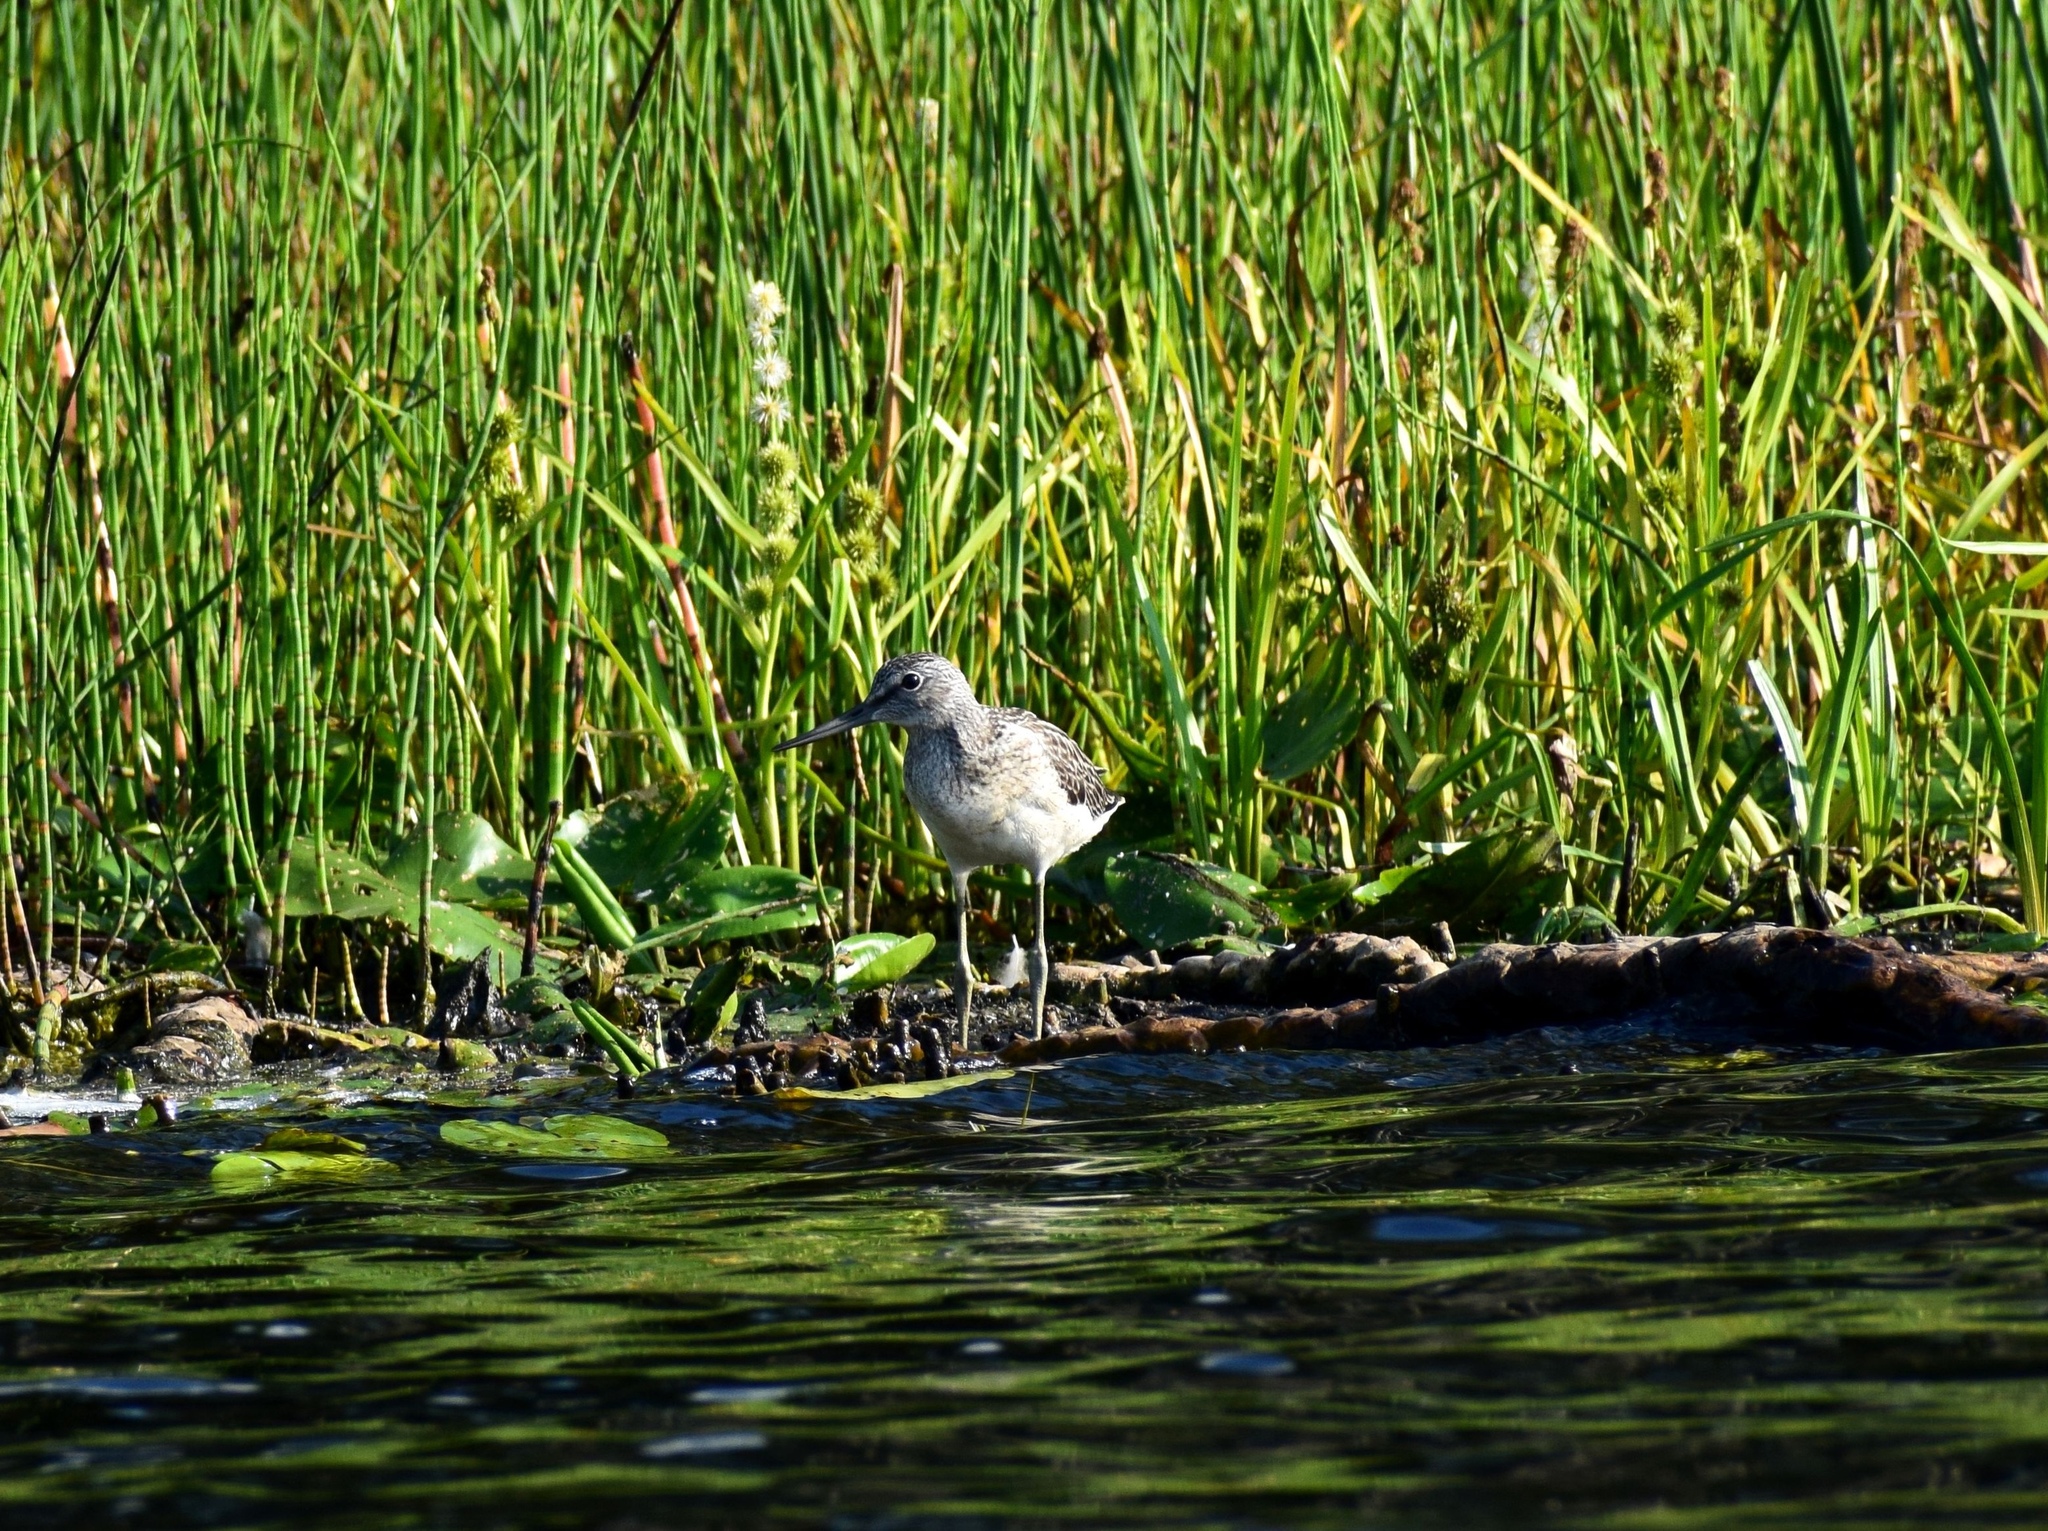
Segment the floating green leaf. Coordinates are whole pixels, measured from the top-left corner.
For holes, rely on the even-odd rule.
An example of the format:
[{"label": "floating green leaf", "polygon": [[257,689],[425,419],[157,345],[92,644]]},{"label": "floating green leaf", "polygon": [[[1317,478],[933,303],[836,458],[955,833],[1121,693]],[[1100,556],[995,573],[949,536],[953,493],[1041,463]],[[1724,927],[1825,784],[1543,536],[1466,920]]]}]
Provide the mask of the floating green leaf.
[{"label": "floating green leaf", "polygon": [[656,1129],[618,1118],[593,1115],[566,1115],[548,1118],[536,1128],[500,1120],[457,1119],[443,1123],[439,1137],[449,1145],[491,1155],[564,1159],[585,1158],[648,1159],[669,1153],[668,1139]]},{"label": "floating green leaf", "polygon": [[936,945],[936,939],[929,931],[907,938],[892,933],[876,932],[851,937],[837,945],[834,955],[834,982],[840,989],[856,992],[899,981],[909,976],[929,955]]},{"label": "floating green leaf", "polygon": [[1257,883],[1227,869],[1157,852],[1128,850],[1111,858],[1103,872],[1111,904],[1120,923],[1135,942],[1165,950],[1213,935],[1233,934],[1248,935],[1282,922],[1265,902]]},{"label": "floating green leaf", "polygon": [[[290,879],[286,889],[285,913],[292,918],[309,918],[328,914],[346,920],[396,917],[406,902],[400,888],[378,868],[331,843],[323,849],[310,837],[295,839],[290,860]],[[275,861],[265,870],[265,884],[275,889],[279,867]],[[417,907],[416,893],[411,903]]]},{"label": "floating green leaf", "polygon": [[272,1149],[267,1146],[261,1150],[227,1153],[215,1161],[208,1176],[215,1189],[230,1192],[252,1192],[281,1179],[352,1180],[393,1171],[398,1167],[387,1160],[356,1154]]},{"label": "floating green leaf", "polygon": [[1306,927],[1320,920],[1352,894],[1360,883],[1357,873],[1342,873],[1321,878],[1297,887],[1264,890],[1261,900],[1277,915],[1277,923],[1289,930]]},{"label": "floating green leaf", "polygon": [[769,865],[743,867],[717,867],[697,873],[680,890],[676,899],[684,919],[669,929],[689,932],[674,938],[694,943],[739,939],[780,930],[808,927],[818,921],[814,884],[789,869]]},{"label": "floating green leaf", "polygon": [[264,1140],[262,1147],[263,1152],[280,1151],[360,1155],[367,1153],[367,1146],[362,1142],[337,1134],[294,1127],[284,1127],[271,1132]]},{"label": "floating green leaf", "polygon": [[[533,862],[510,847],[484,818],[471,812],[440,814],[435,819],[434,893],[436,900],[465,905],[523,907],[530,893]],[[403,896],[406,908],[416,914],[422,866],[423,839],[416,829],[385,864],[383,873]]]},{"label": "floating green leaf", "polygon": [[640,902],[663,902],[676,888],[719,861],[728,845],[731,781],[721,772],[707,772],[695,789],[683,784],[621,795],[600,809],[577,812],[564,821],[557,838],[575,847],[597,878],[622,898]]},{"label": "floating green leaf", "polygon": [[1521,901],[1527,891],[1549,874],[1547,866],[1559,844],[1554,830],[1520,825],[1474,840],[1442,859],[1419,866],[1370,906],[1367,928],[1387,935],[1425,929],[1439,921],[1449,924],[1454,932],[1497,926]]}]

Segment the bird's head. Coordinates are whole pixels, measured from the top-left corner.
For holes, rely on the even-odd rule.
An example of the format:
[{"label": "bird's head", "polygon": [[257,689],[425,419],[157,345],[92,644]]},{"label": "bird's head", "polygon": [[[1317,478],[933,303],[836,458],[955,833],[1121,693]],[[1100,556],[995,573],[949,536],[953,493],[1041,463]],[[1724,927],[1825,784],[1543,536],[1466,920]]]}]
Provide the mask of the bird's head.
[{"label": "bird's head", "polygon": [[858,706],[776,747],[778,751],[812,743],[876,722],[911,728],[934,726],[959,710],[979,705],[962,672],[951,662],[933,653],[915,653],[891,658],[876,673],[867,696]]}]

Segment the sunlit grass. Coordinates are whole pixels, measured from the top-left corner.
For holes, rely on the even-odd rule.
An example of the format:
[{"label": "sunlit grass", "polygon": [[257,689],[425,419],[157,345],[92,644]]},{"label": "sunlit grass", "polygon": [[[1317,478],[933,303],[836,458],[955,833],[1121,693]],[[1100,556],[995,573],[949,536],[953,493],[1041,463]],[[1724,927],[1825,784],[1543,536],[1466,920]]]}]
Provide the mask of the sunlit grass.
[{"label": "sunlit grass", "polygon": [[[240,907],[267,912],[300,970],[364,960],[364,948],[292,936],[284,871],[303,842],[381,856],[424,820],[474,811],[530,851],[554,810],[718,768],[737,777],[734,854],[816,876],[836,930],[913,919],[934,890],[889,738],[867,739],[863,796],[842,749],[792,761],[765,746],[853,697],[887,653],[929,645],[959,660],[986,700],[1037,707],[1074,729],[1132,800],[1117,826],[1271,882],[1282,865],[1389,861],[1510,823],[1552,827],[1565,847],[1549,902],[1646,930],[1756,913],[1825,923],[1862,908],[1992,900],[2048,924],[2048,707],[2040,706],[2044,314],[2024,229],[2048,188],[2039,23],[1922,4],[1342,7],[656,3],[172,4],[10,11],[0,358],[9,380],[0,579],[0,837],[14,941],[60,958],[81,930],[233,940]],[[754,282],[776,283],[788,313],[749,335]]]}]

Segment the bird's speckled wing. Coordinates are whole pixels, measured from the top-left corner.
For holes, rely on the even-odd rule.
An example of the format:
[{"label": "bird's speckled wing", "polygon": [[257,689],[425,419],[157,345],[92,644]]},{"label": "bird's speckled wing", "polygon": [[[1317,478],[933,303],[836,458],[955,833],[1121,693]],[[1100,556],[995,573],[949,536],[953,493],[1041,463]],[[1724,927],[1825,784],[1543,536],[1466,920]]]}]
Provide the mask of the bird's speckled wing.
[{"label": "bird's speckled wing", "polygon": [[1073,739],[1055,725],[1027,710],[1012,708],[990,708],[989,714],[999,727],[1016,729],[1030,733],[1040,741],[1055,770],[1068,802],[1083,807],[1098,817],[1111,813],[1124,802],[1123,797],[1108,790],[1104,784],[1102,769],[1093,762]]}]

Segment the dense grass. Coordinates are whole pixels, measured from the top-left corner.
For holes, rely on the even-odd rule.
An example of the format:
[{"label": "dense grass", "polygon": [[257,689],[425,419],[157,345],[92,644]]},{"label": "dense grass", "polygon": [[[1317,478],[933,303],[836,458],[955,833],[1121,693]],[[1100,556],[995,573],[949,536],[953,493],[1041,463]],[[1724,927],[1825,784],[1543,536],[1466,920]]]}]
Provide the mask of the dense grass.
[{"label": "dense grass", "polygon": [[[929,646],[958,659],[983,694],[1069,723],[1135,801],[1120,825],[1271,882],[1279,862],[1366,866],[1512,822],[1554,827],[1570,879],[1557,902],[1635,928],[1993,899],[2048,928],[2048,729],[2039,584],[2048,331],[2025,233],[2048,189],[2039,8],[1895,3],[1115,4],[501,0],[23,3],[6,14],[0,585],[0,828],[12,930],[52,955],[81,929],[222,939],[249,904],[282,920],[293,846],[383,854],[420,821],[473,810],[524,850],[562,806],[727,766],[737,775],[734,854],[818,877],[838,928],[900,919],[935,892],[926,844],[896,792],[897,741],[864,739],[864,796],[843,749],[794,760],[764,746],[852,700],[887,653]],[[761,411],[753,370],[770,340],[792,375]],[[788,313],[748,335],[754,281],[777,283]]]}]

